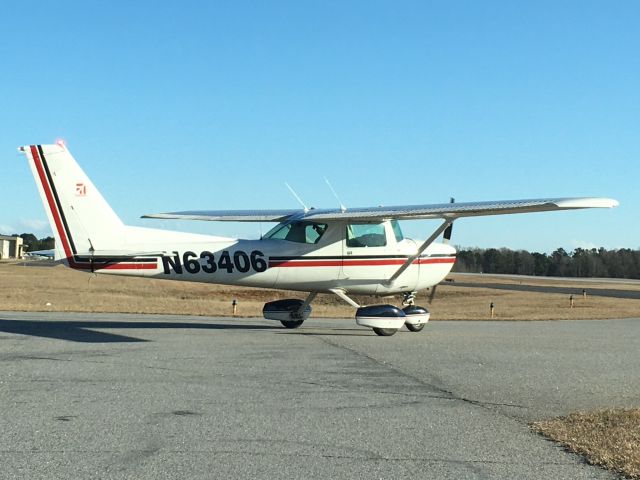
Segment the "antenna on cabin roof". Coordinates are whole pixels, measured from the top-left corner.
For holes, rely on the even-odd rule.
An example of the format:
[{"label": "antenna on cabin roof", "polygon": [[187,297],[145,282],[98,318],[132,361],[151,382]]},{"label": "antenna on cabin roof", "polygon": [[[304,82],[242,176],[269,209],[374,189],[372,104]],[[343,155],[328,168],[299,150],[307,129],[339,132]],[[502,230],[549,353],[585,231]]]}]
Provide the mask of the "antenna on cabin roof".
[{"label": "antenna on cabin roof", "polygon": [[336,192],[329,181],[325,176],[324,179],[330,190],[338,202],[340,206],[340,210],[344,213],[347,209],[345,205],[344,205]]},{"label": "antenna on cabin roof", "polygon": [[296,199],[302,206],[305,214],[309,211],[309,209],[304,203],[302,200],[290,185],[286,182],[285,181],[285,185]]}]

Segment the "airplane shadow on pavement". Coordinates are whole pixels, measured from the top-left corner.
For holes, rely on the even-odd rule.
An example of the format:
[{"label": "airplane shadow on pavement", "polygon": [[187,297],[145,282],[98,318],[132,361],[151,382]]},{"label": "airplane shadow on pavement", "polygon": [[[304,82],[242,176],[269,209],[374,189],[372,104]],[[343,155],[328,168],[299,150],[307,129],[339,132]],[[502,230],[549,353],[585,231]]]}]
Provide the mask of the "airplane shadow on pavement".
[{"label": "airplane shadow on pavement", "polygon": [[279,326],[272,327],[261,325],[244,325],[240,323],[226,324],[217,323],[213,324],[206,323],[147,321],[136,322],[132,321],[41,321],[8,319],[0,318],[0,332],[17,334],[86,343],[149,342],[150,340],[112,333],[99,331],[94,329],[197,329],[209,330],[232,329],[242,330],[280,328]]}]

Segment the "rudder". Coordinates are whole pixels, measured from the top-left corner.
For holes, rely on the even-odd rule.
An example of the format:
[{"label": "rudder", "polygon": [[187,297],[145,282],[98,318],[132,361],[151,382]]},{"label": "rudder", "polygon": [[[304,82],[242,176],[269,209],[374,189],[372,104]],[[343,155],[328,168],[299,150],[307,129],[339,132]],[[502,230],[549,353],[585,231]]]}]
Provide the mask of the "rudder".
[{"label": "rudder", "polygon": [[56,259],[72,259],[77,255],[86,255],[96,250],[115,250],[123,246],[125,226],[63,144],[26,146],[19,148],[27,157],[56,241]]}]

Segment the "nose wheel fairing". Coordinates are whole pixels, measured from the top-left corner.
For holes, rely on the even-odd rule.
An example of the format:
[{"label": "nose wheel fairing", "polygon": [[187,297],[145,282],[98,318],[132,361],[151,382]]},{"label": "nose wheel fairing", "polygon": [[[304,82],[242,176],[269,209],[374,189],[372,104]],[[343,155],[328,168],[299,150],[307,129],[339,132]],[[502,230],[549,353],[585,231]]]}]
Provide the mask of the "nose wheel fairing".
[{"label": "nose wheel fairing", "polygon": [[[414,305],[410,305],[402,309],[405,315],[405,324],[408,325],[417,326],[427,324],[430,318],[430,312],[426,308]],[[409,329],[412,331],[416,331],[418,330],[413,330]]]}]

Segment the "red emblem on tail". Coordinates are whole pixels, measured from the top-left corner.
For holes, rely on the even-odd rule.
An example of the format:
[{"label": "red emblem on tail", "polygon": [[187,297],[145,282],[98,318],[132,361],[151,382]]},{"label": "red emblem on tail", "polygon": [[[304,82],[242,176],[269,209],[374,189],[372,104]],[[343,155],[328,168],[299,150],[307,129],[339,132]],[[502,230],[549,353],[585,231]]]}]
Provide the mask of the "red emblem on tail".
[{"label": "red emblem on tail", "polygon": [[86,196],[86,185],[83,183],[76,183],[76,196]]}]

